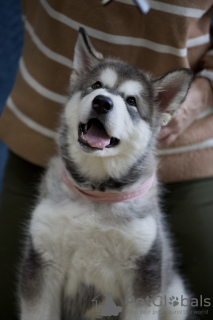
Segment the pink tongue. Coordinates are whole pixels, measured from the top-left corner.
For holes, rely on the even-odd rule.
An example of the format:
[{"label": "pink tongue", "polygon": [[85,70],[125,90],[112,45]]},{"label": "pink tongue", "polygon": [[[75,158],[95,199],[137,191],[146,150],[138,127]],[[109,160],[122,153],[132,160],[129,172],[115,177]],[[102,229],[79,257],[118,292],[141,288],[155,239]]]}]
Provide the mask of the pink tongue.
[{"label": "pink tongue", "polygon": [[110,138],[104,128],[96,125],[94,124],[93,123],[87,132],[87,133],[85,136],[86,140],[91,147],[99,148],[101,149],[105,147],[110,144]]}]

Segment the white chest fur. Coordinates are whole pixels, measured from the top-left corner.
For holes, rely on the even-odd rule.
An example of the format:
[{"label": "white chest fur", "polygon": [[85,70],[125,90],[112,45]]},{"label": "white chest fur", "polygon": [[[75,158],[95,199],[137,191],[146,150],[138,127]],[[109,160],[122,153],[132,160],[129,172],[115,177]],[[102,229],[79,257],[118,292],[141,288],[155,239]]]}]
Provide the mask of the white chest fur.
[{"label": "white chest fur", "polygon": [[[95,211],[93,205],[87,205],[76,202],[66,201],[57,205],[50,200],[43,200],[41,204],[34,210],[31,226],[31,232],[33,239],[34,246],[48,263],[52,263],[58,267],[62,275],[67,277],[67,292],[73,295],[80,283],[93,284],[98,289],[111,292],[116,296],[121,293],[116,291],[125,289],[124,279],[129,284],[129,277],[131,277],[135,268],[135,262],[137,258],[145,255],[151,247],[156,237],[157,227],[155,219],[151,216],[140,219],[134,219],[130,221],[125,220],[121,223],[115,223],[112,212],[107,212],[106,207],[104,214],[108,214],[109,219],[103,219],[102,213]],[[114,284],[120,282],[119,279],[122,279],[122,284],[120,288]]]}]

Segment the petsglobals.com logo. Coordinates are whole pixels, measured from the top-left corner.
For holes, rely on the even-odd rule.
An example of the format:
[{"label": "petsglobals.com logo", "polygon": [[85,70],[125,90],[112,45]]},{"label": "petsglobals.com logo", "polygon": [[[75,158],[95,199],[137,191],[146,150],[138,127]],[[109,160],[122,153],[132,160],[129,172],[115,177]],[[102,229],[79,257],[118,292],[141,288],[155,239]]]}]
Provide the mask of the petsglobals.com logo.
[{"label": "petsglobals.com logo", "polygon": [[153,305],[157,307],[166,306],[171,305],[175,307],[179,305],[179,306],[184,307],[190,307],[188,306],[195,307],[204,307],[209,308],[211,305],[211,299],[209,298],[205,298],[201,295],[200,294],[199,298],[194,298],[184,297],[184,294],[179,297],[171,296],[169,297],[166,295],[162,296],[158,296],[152,297],[141,298],[135,299],[135,297],[133,296],[127,296],[126,299],[126,305],[133,303],[138,307],[145,306],[151,306]]},{"label": "petsglobals.com logo", "polygon": [[125,310],[125,312],[131,313],[132,316],[138,314],[156,315],[161,313],[161,309],[163,308],[165,312],[171,315],[178,314],[176,315],[185,314],[192,314],[201,315],[208,314],[208,309],[211,305],[211,299],[204,297],[201,295],[196,298],[192,297],[190,298],[183,295],[177,296],[167,296],[167,295],[151,297],[147,296],[146,298],[136,298],[130,295],[125,298],[125,306],[120,306],[118,301],[114,301],[111,293],[109,291],[104,294],[98,296],[91,301],[96,304],[96,318],[101,318],[105,316],[117,316]]},{"label": "petsglobals.com logo", "polygon": [[208,308],[211,307],[211,299],[204,297],[201,295],[198,297],[192,297],[190,298],[183,295],[177,296],[170,296],[164,295],[160,296],[141,298],[135,299],[135,296],[126,296],[126,306],[130,305],[134,305],[134,313],[141,314],[160,314],[163,307],[165,313],[172,315],[179,315],[183,314],[187,315],[191,314],[196,315],[204,315],[208,314]]}]

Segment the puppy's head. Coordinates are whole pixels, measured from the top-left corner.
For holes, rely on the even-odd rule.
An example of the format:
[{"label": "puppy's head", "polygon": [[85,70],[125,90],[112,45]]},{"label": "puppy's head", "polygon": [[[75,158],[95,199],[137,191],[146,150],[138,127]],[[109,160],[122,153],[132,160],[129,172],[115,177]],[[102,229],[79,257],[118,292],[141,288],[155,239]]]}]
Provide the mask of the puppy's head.
[{"label": "puppy's head", "polygon": [[65,108],[62,125],[60,144],[64,147],[66,139],[66,158],[70,158],[86,176],[104,178],[118,176],[123,172],[127,172],[147,150],[154,142],[161,126],[166,124],[170,121],[185,98],[192,78],[191,72],[187,69],[179,69],[171,72],[158,79],[154,79],[147,73],[118,60],[112,59],[104,59],[102,55],[95,50],[84,29],[80,28],[74,54],[73,69],[70,82],[71,91],[70,98]]}]

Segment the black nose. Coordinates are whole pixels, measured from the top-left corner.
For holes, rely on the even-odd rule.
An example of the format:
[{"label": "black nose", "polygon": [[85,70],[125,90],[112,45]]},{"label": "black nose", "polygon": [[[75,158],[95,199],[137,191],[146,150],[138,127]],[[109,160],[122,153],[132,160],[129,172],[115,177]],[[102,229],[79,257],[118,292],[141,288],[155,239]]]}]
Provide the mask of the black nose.
[{"label": "black nose", "polygon": [[99,95],[95,97],[92,103],[92,106],[95,111],[100,114],[106,113],[110,111],[113,107],[113,101],[108,97],[103,95]]}]

